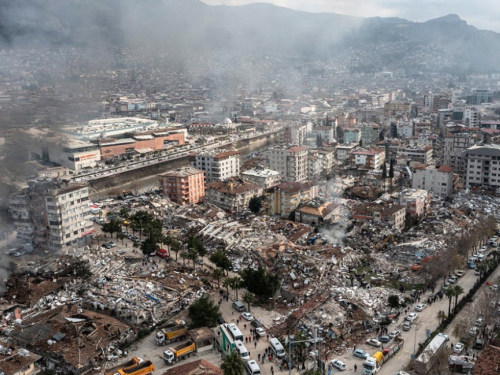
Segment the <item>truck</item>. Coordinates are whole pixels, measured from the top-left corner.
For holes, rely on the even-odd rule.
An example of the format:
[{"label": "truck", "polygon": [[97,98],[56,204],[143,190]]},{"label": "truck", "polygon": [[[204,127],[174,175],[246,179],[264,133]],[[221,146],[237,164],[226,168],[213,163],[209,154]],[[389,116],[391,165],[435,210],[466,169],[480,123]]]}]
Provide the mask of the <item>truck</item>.
[{"label": "truck", "polygon": [[439,334],[434,337],[420,355],[415,359],[414,364],[414,368],[415,372],[419,375],[424,375],[429,373],[429,371],[433,366],[435,361],[439,356],[439,352],[445,350],[446,342],[448,339],[446,335]]},{"label": "truck", "polygon": [[124,369],[135,366],[143,362],[143,359],[142,359],[138,357],[133,357],[132,359],[124,363],[118,365],[114,367],[108,369],[104,369],[104,375],[113,375],[117,373],[119,369]]},{"label": "truck", "polygon": [[191,341],[187,341],[174,347],[170,347],[169,350],[165,351],[163,357],[166,364],[170,365],[178,361],[190,356],[190,354],[196,351],[195,343]]},{"label": "truck", "polygon": [[457,373],[467,374],[471,373],[475,365],[476,364],[472,361],[472,357],[464,356],[453,356],[453,355],[449,357],[449,369],[453,371],[453,373]]},{"label": "truck", "polygon": [[377,373],[387,361],[396,355],[400,351],[404,344],[404,339],[397,337],[395,337],[388,347],[382,350],[375,353],[370,357],[366,359],[363,365],[363,374],[368,375],[372,375]]},{"label": "truck", "polygon": [[155,367],[153,363],[152,362],[148,360],[149,361],[144,361],[134,366],[126,368],[119,369],[115,375],[149,375],[153,373],[155,369]]},{"label": "truck", "polygon": [[177,341],[181,341],[186,339],[188,332],[185,322],[181,320],[177,320],[177,321],[170,323],[163,327],[159,328],[156,334],[156,340],[158,345],[165,345],[172,342]]}]

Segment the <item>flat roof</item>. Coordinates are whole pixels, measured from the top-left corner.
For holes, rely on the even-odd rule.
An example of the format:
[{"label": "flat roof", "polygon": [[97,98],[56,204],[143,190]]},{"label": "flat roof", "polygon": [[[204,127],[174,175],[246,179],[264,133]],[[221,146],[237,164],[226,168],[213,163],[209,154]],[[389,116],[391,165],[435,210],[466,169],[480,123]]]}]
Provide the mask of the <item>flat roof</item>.
[{"label": "flat roof", "polygon": [[255,169],[250,169],[246,171],[241,173],[243,175],[259,177],[264,177],[279,176],[280,174],[279,172],[269,169],[259,169],[253,168]]}]

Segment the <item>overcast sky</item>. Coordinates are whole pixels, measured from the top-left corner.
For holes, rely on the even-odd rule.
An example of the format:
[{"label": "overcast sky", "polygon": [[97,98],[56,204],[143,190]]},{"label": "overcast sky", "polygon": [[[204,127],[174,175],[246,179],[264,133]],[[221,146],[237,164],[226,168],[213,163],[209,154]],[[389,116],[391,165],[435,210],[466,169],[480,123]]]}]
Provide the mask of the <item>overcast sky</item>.
[{"label": "overcast sky", "polygon": [[252,3],[265,2],[298,10],[313,12],[329,12],[364,17],[378,16],[383,17],[399,17],[414,21],[424,21],[450,14],[457,14],[470,24],[480,29],[486,29],[500,32],[500,7],[497,0],[483,0],[475,2],[468,0],[201,0],[206,3],[213,5],[240,5]]}]

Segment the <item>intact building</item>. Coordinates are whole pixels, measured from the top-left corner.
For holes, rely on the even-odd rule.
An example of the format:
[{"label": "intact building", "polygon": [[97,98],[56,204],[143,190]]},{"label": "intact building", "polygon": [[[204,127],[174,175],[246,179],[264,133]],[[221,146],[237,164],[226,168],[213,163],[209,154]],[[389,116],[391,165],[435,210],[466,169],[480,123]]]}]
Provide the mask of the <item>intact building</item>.
[{"label": "intact building", "polygon": [[46,181],[30,181],[27,188],[20,193],[10,197],[10,211],[17,229],[17,237],[28,242],[35,247],[53,250],[59,250],[66,246],[77,245],[85,242],[86,236],[94,232],[93,224],[90,220],[89,190],[86,184],[69,184],[54,180]]},{"label": "intact building", "polygon": [[270,215],[279,215],[283,218],[289,218],[290,216],[301,203],[304,203],[316,197],[318,188],[317,186],[296,182],[286,182],[274,188],[271,196]]},{"label": "intact building", "polygon": [[400,205],[406,207],[406,213],[412,217],[415,218],[419,217],[426,213],[426,210],[429,203],[429,194],[426,190],[420,189],[407,189],[399,193],[396,193],[391,196],[391,201]]},{"label": "intact building", "polygon": [[360,222],[365,222],[370,221],[382,223],[386,223],[391,226],[393,226],[400,230],[404,229],[405,223],[405,207],[397,204],[388,204],[366,203],[359,203],[351,208],[352,216],[353,220]]},{"label": "intact building", "polygon": [[222,181],[234,176],[239,176],[240,172],[240,153],[237,151],[228,151],[219,153],[213,152],[206,152],[190,156],[191,166],[204,171],[207,185],[209,182]]},{"label": "intact building", "polygon": [[303,145],[304,141],[306,138],[307,133],[307,129],[306,125],[295,125],[284,128],[283,133],[284,131],[284,143],[290,145]]},{"label": "intact building", "polygon": [[473,146],[465,151],[467,167],[466,180],[466,187],[468,188],[476,186],[488,186],[496,188],[500,186],[500,145],[492,144],[488,144],[483,146]]},{"label": "intact building", "polygon": [[271,169],[279,172],[282,181],[295,181],[299,182],[307,180],[308,175],[307,164],[307,157],[308,153],[306,147],[296,147],[286,148],[277,147],[269,149],[265,154],[268,167]]},{"label": "intact building", "polygon": [[385,150],[374,148],[369,150],[356,150],[352,151],[350,157],[350,161],[352,166],[360,167],[374,170],[380,168],[385,162]]},{"label": "intact building", "polygon": [[262,196],[263,188],[255,184],[239,178],[231,178],[223,182],[215,182],[211,183],[206,186],[206,202],[213,204],[223,209],[233,212],[243,211],[249,207],[250,198]]},{"label": "intact building", "polygon": [[415,167],[414,174],[413,172],[412,185],[413,189],[424,189],[433,194],[442,198],[452,197],[453,191],[453,167],[442,165],[438,168],[431,166],[422,165]]},{"label": "intact building", "polygon": [[328,126],[318,126],[313,128],[313,134],[317,136],[321,136],[321,138],[324,142],[331,143],[337,142],[336,141],[334,137],[334,127]]},{"label": "intact building", "polygon": [[163,173],[165,174],[160,175],[160,181],[162,186],[163,194],[167,196],[172,201],[181,205],[198,203],[202,201],[205,195],[205,177],[203,171],[192,167],[186,167]]},{"label": "intact building", "polygon": [[443,158],[443,164],[449,166],[454,167],[454,172],[462,176],[465,176],[467,171],[465,156],[465,151],[473,146],[482,144],[482,135],[478,133],[467,132],[465,133],[459,133],[446,135],[444,139]]}]

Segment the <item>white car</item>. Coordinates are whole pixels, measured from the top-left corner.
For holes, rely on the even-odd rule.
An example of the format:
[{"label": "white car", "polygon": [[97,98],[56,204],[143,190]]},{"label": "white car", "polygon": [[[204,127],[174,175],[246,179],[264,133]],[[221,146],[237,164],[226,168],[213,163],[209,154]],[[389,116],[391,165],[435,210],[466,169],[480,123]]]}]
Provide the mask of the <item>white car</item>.
[{"label": "white car", "polygon": [[418,304],[415,308],[415,310],[420,312],[424,310],[425,309],[427,305],[425,304]]},{"label": "white car", "polygon": [[484,246],[480,248],[479,251],[481,253],[485,252],[488,248],[487,246]]},{"label": "white car", "polygon": [[333,359],[331,362],[331,365],[335,367],[341,371],[347,370],[346,369],[346,364],[343,362],[337,359]]},{"label": "white car", "polygon": [[393,331],[389,333],[389,335],[392,339],[393,338],[397,337],[401,335],[401,331],[399,330],[393,330]]},{"label": "white car", "polygon": [[472,336],[474,336],[478,334],[479,332],[479,331],[478,327],[472,327],[469,331],[469,335]]},{"label": "white car", "polygon": [[266,334],[263,328],[259,327],[255,329],[255,332],[261,337],[267,336],[266,335]]},{"label": "white car", "polygon": [[242,312],[242,317],[248,321],[253,321],[254,319],[253,315],[251,313],[245,312],[243,314]]},{"label": "white car", "polygon": [[478,318],[475,322],[475,326],[480,327],[481,327],[483,323],[483,319],[482,318]]},{"label": "white car", "polygon": [[381,342],[376,339],[372,338],[366,341],[367,344],[377,347],[381,346]]},{"label": "white car", "polygon": [[411,322],[414,322],[418,317],[418,313],[413,313],[413,312],[409,314],[406,319],[407,320]]},{"label": "white car", "polygon": [[497,292],[498,290],[498,284],[497,286],[496,284],[492,286],[491,289],[493,292]]},{"label": "white car", "polygon": [[463,351],[464,347],[464,344],[460,342],[457,342],[454,347],[453,350],[453,352],[459,354]]},{"label": "white car", "polygon": [[451,276],[448,280],[448,281],[450,284],[454,284],[457,280],[457,277],[455,276]]}]

